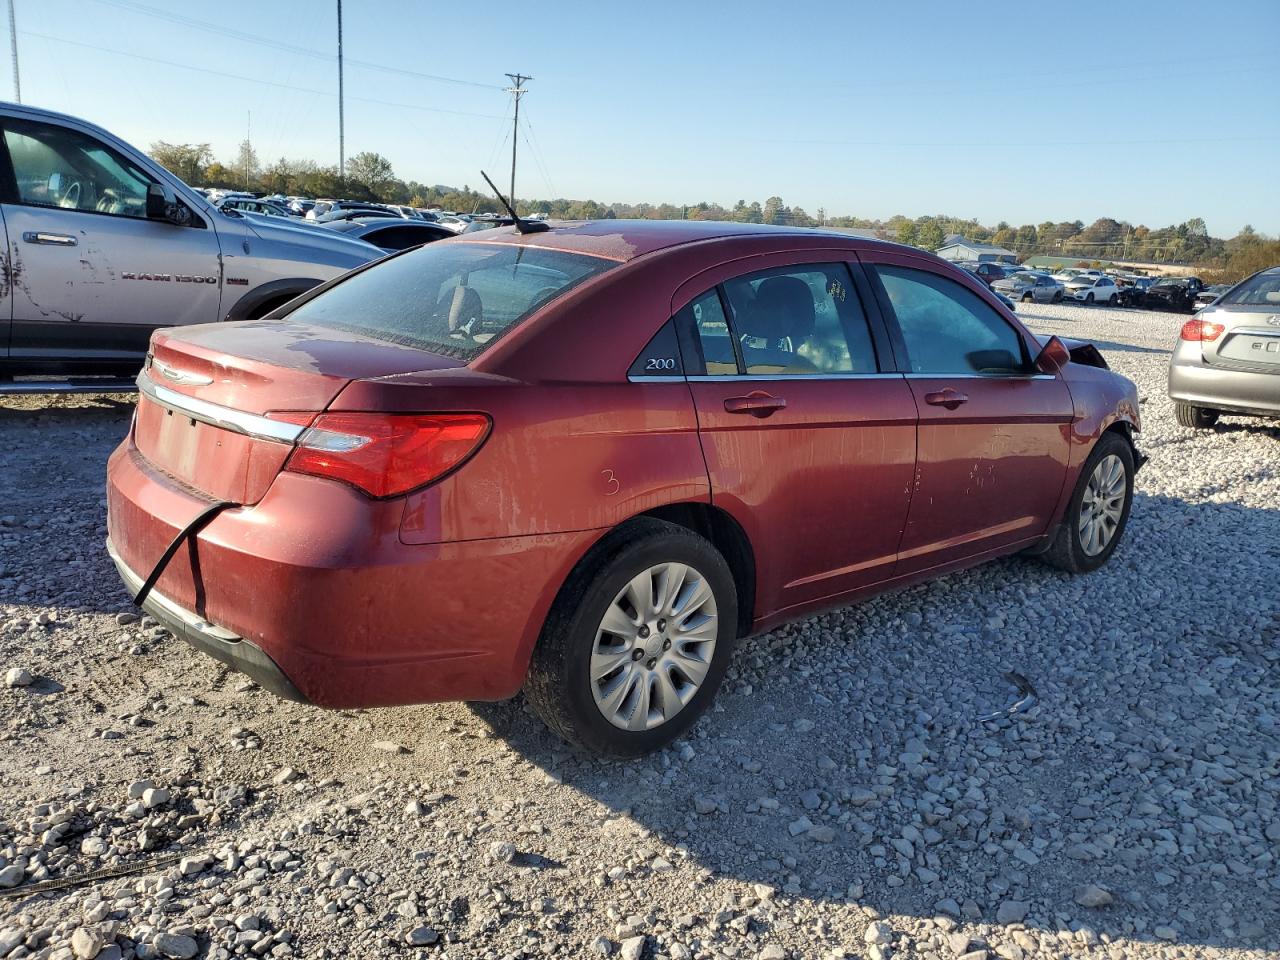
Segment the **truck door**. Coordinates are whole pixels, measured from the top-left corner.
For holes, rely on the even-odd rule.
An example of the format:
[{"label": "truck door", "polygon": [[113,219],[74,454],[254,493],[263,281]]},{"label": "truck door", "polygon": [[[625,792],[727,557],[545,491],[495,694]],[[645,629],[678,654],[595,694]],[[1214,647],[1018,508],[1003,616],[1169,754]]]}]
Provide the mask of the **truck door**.
[{"label": "truck door", "polygon": [[7,228],[8,275],[12,309],[10,357],[86,361],[141,360],[153,328],[218,320],[221,282],[218,238],[212,226],[195,213],[188,227],[146,218],[146,194],[153,179],[122,153],[84,131],[55,122],[4,118],[0,205]]}]

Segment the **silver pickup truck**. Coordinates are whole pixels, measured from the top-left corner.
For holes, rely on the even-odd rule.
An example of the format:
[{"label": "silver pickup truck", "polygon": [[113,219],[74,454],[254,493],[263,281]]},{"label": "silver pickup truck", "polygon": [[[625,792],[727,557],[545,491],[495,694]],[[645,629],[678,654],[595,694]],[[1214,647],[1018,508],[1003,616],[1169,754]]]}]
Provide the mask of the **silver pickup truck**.
[{"label": "silver pickup truck", "polygon": [[0,107],[0,283],[0,393],[64,388],[65,384],[32,380],[40,376],[104,375],[129,378],[141,367],[152,330],[160,327],[260,317],[317,284],[383,255],[375,246],[314,225],[221,210],[141,152],[93,124],[52,112],[4,102]]}]

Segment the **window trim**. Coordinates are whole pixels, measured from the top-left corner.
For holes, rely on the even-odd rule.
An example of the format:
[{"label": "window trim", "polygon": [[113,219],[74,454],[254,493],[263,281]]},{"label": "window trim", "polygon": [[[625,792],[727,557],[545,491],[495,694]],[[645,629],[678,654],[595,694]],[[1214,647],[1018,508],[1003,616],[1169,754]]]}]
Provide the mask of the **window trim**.
[{"label": "window trim", "polygon": [[[986,289],[974,289],[983,286],[975,280],[971,285],[922,259],[905,255],[877,255],[878,251],[862,262],[873,288],[877,301],[883,313],[898,360],[898,370],[909,379],[966,379],[1022,381],[1040,379],[1058,379],[1058,374],[1041,374],[1036,371],[1034,364],[1035,351],[1028,332],[1019,325],[1010,322],[1003,312],[990,302],[991,292]],[[880,267],[894,267],[926,273],[960,286],[979,296],[991,310],[1017,337],[1021,344],[1026,373],[983,374],[972,372],[916,372],[911,369],[909,352],[895,311],[878,271]]]}]

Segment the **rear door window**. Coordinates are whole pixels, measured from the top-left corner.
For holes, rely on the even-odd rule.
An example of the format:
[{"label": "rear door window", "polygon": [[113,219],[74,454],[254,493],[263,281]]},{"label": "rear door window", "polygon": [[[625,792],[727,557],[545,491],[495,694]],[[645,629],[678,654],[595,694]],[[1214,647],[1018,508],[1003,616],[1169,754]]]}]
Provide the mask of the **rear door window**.
[{"label": "rear door window", "polygon": [[514,244],[449,243],[433,244],[391,258],[356,273],[288,313],[290,319],[342,329],[466,360],[472,360],[496,339],[515,327],[533,312],[583,282],[617,265],[614,260]]},{"label": "rear door window", "polygon": [[728,280],[723,286],[731,312],[731,325],[748,375],[827,375],[877,372],[878,367],[867,320],[847,266],[843,262],[778,268]]}]

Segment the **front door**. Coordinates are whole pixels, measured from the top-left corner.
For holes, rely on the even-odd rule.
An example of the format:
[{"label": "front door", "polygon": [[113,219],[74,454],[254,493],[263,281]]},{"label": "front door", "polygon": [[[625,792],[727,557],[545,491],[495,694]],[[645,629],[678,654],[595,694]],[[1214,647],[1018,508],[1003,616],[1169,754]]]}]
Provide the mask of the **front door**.
[{"label": "front door", "polygon": [[154,328],[218,320],[221,281],[219,247],[214,229],[195,214],[189,227],[145,218],[149,176],[115,149],[82,131],[55,123],[5,118],[3,139],[9,167],[3,174],[3,215],[8,228],[7,264],[13,307],[10,353],[15,358],[92,360],[141,359]]},{"label": "front door", "polygon": [[1066,478],[1073,406],[1069,390],[1060,376],[1036,373],[1032,364],[1033,341],[975,291],[936,270],[928,260],[889,253],[869,253],[873,278],[878,278],[880,292],[920,416],[915,490],[900,550],[898,573],[907,574],[1003,548],[1045,533]]},{"label": "front door", "polygon": [[850,591],[891,577],[910,498],[915,456],[916,409],[904,376],[880,370],[872,327],[862,305],[870,290],[844,262],[813,262],[762,269],[757,260],[751,273],[694,281],[698,294],[676,315],[695,356],[687,367],[714,501],[742,521],[755,550],[761,595],[756,598],[756,616]]}]

